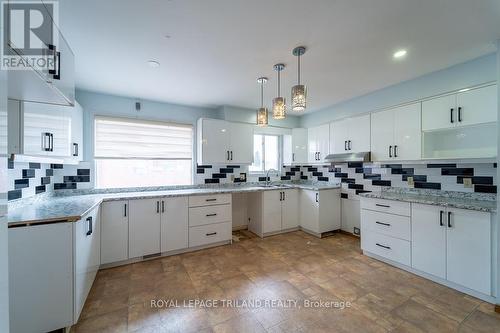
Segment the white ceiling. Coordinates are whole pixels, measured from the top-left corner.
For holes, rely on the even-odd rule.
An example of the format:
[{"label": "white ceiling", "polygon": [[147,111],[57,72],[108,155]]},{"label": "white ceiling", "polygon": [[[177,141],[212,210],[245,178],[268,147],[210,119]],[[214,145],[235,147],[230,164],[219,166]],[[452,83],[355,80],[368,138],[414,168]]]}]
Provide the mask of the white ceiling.
[{"label": "white ceiling", "polygon": [[[500,1],[495,0],[211,0],[60,0],[60,25],[75,54],[77,88],[138,98],[191,105],[214,107],[222,105],[230,105],[254,108],[260,106],[259,87],[256,82],[257,77],[264,75],[271,79],[264,93],[268,107],[276,92],[276,75],[271,66],[282,61],[288,66],[283,73],[282,95],[289,99],[290,89],[296,79],[296,59],[290,53],[295,46],[304,45],[309,49],[302,59],[302,77],[309,90],[308,111],[314,110],[495,51],[495,40],[500,38]],[[406,48],[409,55],[402,61],[392,60],[392,53],[399,48]],[[151,59],[161,62],[160,68],[150,68],[146,62]]]}]

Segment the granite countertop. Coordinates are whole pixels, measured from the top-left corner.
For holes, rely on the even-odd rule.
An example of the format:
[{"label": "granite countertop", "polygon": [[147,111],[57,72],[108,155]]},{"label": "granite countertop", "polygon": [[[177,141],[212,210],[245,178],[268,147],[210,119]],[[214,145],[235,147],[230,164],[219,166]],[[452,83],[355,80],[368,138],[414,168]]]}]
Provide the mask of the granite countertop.
[{"label": "granite countertop", "polygon": [[[392,191],[387,191],[364,193],[359,194],[361,197],[399,201],[424,204],[462,209],[496,213],[497,209],[497,204],[496,200],[492,200],[492,195],[487,195],[463,193],[458,193],[450,194],[450,192],[440,191],[435,191],[435,193],[430,191]],[[444,195],[438,195],[440,192]]]},{"label": "granite countertop", "polygon": [[112,192],[89,194],[83,194],[66,195],[46,196],[41,200],[37,200],[29,204],[23,205],[19,205],[13,208],[9,208],[8,215],[8,223],[9,227],[51,222],[74,222],[79,220],[97,206],[104,201],[122,200],[131,199],[141,199],[184,196],[213,194],[236,193],[243,193],[294,188],[313,190],[339,189],[341,184],[272,184],[275,186],[267,187],[251,184],[249,185],[241,185],[216,187],[186,188],[166,190],[143,191],[131,192]]}]

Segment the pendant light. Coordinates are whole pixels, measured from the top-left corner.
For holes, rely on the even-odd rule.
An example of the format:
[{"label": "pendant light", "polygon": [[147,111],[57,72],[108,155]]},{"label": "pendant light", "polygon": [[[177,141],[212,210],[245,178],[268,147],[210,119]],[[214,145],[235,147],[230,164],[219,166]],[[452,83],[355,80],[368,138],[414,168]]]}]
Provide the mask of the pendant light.
[{"label": "pendant light", "polygon": [[273,100],[272,112],[273,110],[273,118],[278,120],[280,119],[284,119],[286,116],[286,111],[285,98],[280,96],[280,73],[285,67],[285,65],[280,63],[281,64],[277,64],[273,67],[275,71],[277,71],[278,84],[277,97],[276,96]]},{"label": "pendant light", "polygon": [[300,84],[300,58],[305,52],[307,48],[300,46],[293,49],[292,54],[297,57],[298,61],[298,81],[297,85],[293,86],[291,93],[291,98],[292,110],[299,112],[304,111],[306,107],[306,101],[307,91],[305,85]]},{"label": "pendant light", "polygon": [[257,111],[257,125],[263,127],[267,126],[268,124],[268,110],[265,106],[264,108],[263,89],[264,83],[268,82],[268,77],[261,77],[257,79],[257,81],[261,86],[261,106]]}]

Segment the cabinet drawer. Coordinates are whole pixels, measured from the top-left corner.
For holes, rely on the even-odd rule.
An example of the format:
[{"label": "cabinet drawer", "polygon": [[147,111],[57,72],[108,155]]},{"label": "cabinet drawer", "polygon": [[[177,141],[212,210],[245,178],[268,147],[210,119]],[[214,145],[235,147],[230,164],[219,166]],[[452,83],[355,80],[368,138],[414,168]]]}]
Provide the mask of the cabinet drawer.
[{"label": "cabinet drawer", "polygon": [[371,210],[393,214],[405,216],[410,216],[410,203],[390,200],[376,199],[366,198],[362,198],[361,203],[361,208]]},{"label": "cabinet drawer", "polygon": [[189,199],[189,207],[207,206],[211,205],[222,204],[226,204],[231,203],[231,194],[219,194],[217,195],[208,195],[190,196]]},{"label": "cabinet drawer", "polygon": [[195,226],[211,224],[223,222],[227,222],[232,220],[232,216],[231,205],[226,204],[224,205],[219,205],[200,207],[195,207],[189,208],[189,226]]},{"label": "cabinet drawer", "polygon": [[230,240],[232,236],[232,226],[231,222],[225,222],[221,223],[191,227],[189,229],[189,247],[194,247]]},{"label": "cabinet drawer", "polygon": [[361,211],[361,220],[363,230],[376,232],[393,237],[398,238],[405,240],[410,240],[410,218],[405,216],[396,215],[374,211],[363,209]]},{"label": "cabinet drawer", "polygon": [[361,237],[362,249],[364,250],[388,259],[405,265],[410,266],[410,242],[378,233],[371,231],[362,233]]}]

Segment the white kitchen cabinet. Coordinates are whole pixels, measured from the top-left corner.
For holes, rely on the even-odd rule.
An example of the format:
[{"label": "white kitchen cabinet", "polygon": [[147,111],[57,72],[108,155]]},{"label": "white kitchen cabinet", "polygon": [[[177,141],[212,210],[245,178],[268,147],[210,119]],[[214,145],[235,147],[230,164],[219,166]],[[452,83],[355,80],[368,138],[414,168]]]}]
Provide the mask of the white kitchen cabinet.
[{"label": "white kitchen cabinet", "polygon": [[136,200],[130,200],[129,203],[129,258],[135,258],[160,253],[161,249],[160,243],[161,239],[160,233],[161,229],[161,200],[157,199],[138,199]]},{"label": "white kitchen cabinet", "polygon": [[252,164],[254,151],[253,150],[253,126],[249,124],[237,123],[230,123],[230,139],[228,143],[228,149],[230,152],[230,163],[243,164]]},{"label": "white kitchen cabinet", "polygon": [[340,189],[331,189],[318,191],[302,189],[300,193],[300,224],[301,228],[319,237],[322,233],[340,229],[341,227],[341,214]]},{"label": "white kitchen cabinet", "polygon": [[[53,59],[56,65],[53,73],[48,70],[31,66],[26,70],[10,70],[8,74],[9,86],[8,93],[8,97],[15,99],[29,101],[62,105],[73,105],[75,96],[74,67],[74,55],[63,35],[61,31],[54,31],[59,30],[55,22],[44,22],[44,30],[50,29],[49,33],[45,34],[38,34],[36,39],[41,38],[47,38],[36,46],[43,50],[43,54],[47,54],[47,59]],[[29,60],[30,55],[24,54],[22,44],[24,41],[18,38],[19,33],[11,34],[18,37],[7,41],[6,44],[9,45],[8,51],[18,62],[22,61],[27,64],[32,64]],[[47,10],[42,1],[38,0],[36,2],[41,5],[36,9],[45,10],[46,16],[50,18],[53,14]],[[11,1],[11,5],[15,5],[16,1]],[[56,46],[50,49],[49,45]],[[31,42],[36,44],[32,38]],[[55,36],[57,39],[51,38]]]},{"label": "white kitchen cabinet", "polygon": [[313,128],[309,128],[307,133],[308,139],[308,163],[321,163],[324,159],[329,153],[330,135],[330,131],[329,124],[324,124]]},{"label": "white kitchen cabinet", "polygon": [[73,225],[73,238],[75,243],[74,258],[74,322],[77,322],[100,266],[100,238],[101,230],[99,208],[96,208]]},{"label": "white kitchen cabinet", "polygon": [[14,127],[9,127],[9,153],[16,154],[33,156],[54,157],[71,157],[72,114],[73,108],[71,107],[28,102],[19,102],[12,99],[9,103],[9,124]]},{"label": "white kitchen cabinet", "polygon": [[272,190],[250,193],[248,197],[248,209],[250,221],[249,224],[249,230],[261,237],[272,235],[285,231],[296,230],[299,226],[298,218],[299,216],[299,193],[298,189],[285,189],[283,190]]},{"label": "white kitchen cabinet", "polygon": [[187,248],[188,246],[188,197],[174,197],[170,198],[164,198],[161,202],[161,252],[165,252]]},{"label": "white kitchen cabinet", "polygon": [[359,200],[341,199],[341,230],[354,234],[355,234],[355,228],[360,229],[360,204]]},{"label": "white kitchen cabinet", "polygon": [[197,160],[198,164],[236,163],[239,164],[249,164],[253,163],[253,126],[249,124],[237,123],[233,123],[221,120],[209,119],[198,119],[197,126],[198,153]]},{"label": "white kitchen cabinet", "polygon": [[412,267],[441,278],[446,278],[446,210],[442,207],[413,204],[412,211]]},{"label": "white kitchen cabinet", "polygon": [[262,231],[263,235],[280,232],[282,229],[282,207],[281,203],[282,199],[282,191],[263,191],[262,194],[262,227]]},{"label": "white kitchen cabinet", "polygon": [[108,201],[102,203],[101,214],[101,264],[107,264],[127,260],[129,257],[128,253],[129,237],[129,202],[126,200],[121,200],[117,201]]},{"label": "white kitchen cabinet", "polygon": [[371,116],[371,149],[373,161],[408,160],[419,160],[421,157],[421,129],[420,125],[421,113],[421,103],[416,103],[407,105],[384,111],[373,113]]},{"label": "white kitchen cabinet", "polygon": [[491,295],[491,261],[492,257],[491,238],[491,217],[489,213],[459,209],[429,206],[430,205],[412,204],[412,267],[426,273],[434,275],[470,289],[477,291],[486,295]]},{"label": "white kitchen cabinet", "polygon": [[283,135],[283,165],[303,164],[308,162],[308,144],[307,139],[308,133],[307,129],[303,128],[294,128],[291,135]]},{"label": "white kitchen cabinet", "polygon": [[447,259],[446,264],[447,280],[477,291],[487,295],[491,295],[491,255],[492,251],[491,244],[491,215],[488,213],[457,209],[447,208],[447,214],[448,222],[446,248]]},{"label": "white kitchen cabinet", "polygon": [[300,227],[299,226],[299,189],[288,189],[282,191],[283,195],[281,205],[281,210],[282,230],[286,230]]},{"label": "white kitchen cabinet", "polygon": [[370,152],[370,114],[366,115],[348,118],[337,121],[330,124],[330,153],[335,154],[339,154],[349,152],[355,153],[362,152]]},{"label": "white kitchen cabinet", "polygon": [[491,85],[474,89],[459,91],[458,93],[439,97],[422,102],[422,130],[427,131],[447,129],[457,127],[495,122],[497,121],[497,90],[496,85]]},{"label": "white kitchen cabinet", "polygon": [[8,229],[9,261],[10,332],[14,333],[37,332],[48,332],[70,326],[74,323],[73,281],[73,222],[11,228]]}]

